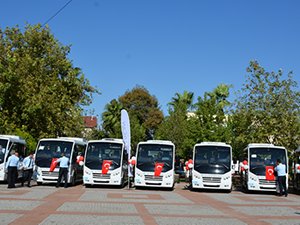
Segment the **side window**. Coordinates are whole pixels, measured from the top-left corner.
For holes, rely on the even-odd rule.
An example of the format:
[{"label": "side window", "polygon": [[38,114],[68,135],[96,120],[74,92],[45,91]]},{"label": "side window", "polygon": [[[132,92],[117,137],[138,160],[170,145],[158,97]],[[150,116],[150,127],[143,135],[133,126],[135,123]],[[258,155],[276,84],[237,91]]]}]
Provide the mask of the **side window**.
[{"label": "side window", "polygon": [[123,164],[126,164],[124,165],[128,164],[128,155],[126,149],[124,149],[123,154]]},{"label": "side window", "polygon": [[75,162],[77,161],[77,156],[84,156],[84,152],[85,152],[86,145],[78,145],[76,144],[74,148],[73,157],[72,156],[72,161]]},{"label": "side window", "polygon": [[86,155],[85,154],[86,145],[80,145],[79,148],[78,155],[82,156]]},{"label": "side window", "polygon": [[77,158],[78,152],[78,146],[79,145],[75,144],[73,153],[72,158],[72,162],[75,163]]},{"label": "side window", "polygon": [[7,162],[9,157],[13,154],[14,151],[16,151],[16,147],[15,143],[9,142],[9,150],[8,155],[6,159],[6,163]]},{"label": "side window", "polygon": [[8,156],[6,160],[7,162],[8,157],[12,155],[13,154],[15,153],[13,152],[17,152],[19,153],[19,157],[22,161],[26,156],[26,146],[24,144],[18,143],[14,143],[10,142],[10,150]]},{"label": "side window", "polygon": [[26,146],[22,144],[17,144],[18,147],[17,147],[19,154],[20,159],[24,159],[26,156]]}]

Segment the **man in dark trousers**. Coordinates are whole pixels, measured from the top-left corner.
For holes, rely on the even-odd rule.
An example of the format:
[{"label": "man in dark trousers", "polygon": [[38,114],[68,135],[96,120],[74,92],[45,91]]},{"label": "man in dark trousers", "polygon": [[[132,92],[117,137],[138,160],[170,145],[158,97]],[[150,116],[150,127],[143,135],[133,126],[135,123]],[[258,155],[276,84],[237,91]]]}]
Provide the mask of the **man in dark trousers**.
[{"label": "man in dark trousers", "polygon": [[6,168],[8,175],[7,173],[8,188],[15,188],[15,184],[18,174],[18,170],[20,159],[19,161],[19,156],[18,152],[14,152],[8,159],[6,163]]},{"label": "man in dark trousers", "polygon": [[33,153],[30,153],[29,156],[26,157],[23,161],[23,173],[22,186],[24,186],[24,184],[27,180],[27,186],[30,187],[32,186],[30,184],[33,173],[34,160],[33,159]]},{"label": "man in dark trousers", "polygon": [[286,165],[282,164],[280,159],[277,159],[276,164],[275,171],[277,171],[277,176],[280,193],[280,196],[285,195],[286,198],[288,194],[288,193],[286,185]]},{"label": "man in dark trousers", "polygon": [[60,166],[58,180],[56,185],[57,189],[60,185],[62,177],[64,178],[64,188],[67,188],[68,182],[68,172],[69,162],[69,158],[66,157],[64,153],[62,153],[61,156],[62,157],[57,160],[57,163],[59,163],[59,168]]}]

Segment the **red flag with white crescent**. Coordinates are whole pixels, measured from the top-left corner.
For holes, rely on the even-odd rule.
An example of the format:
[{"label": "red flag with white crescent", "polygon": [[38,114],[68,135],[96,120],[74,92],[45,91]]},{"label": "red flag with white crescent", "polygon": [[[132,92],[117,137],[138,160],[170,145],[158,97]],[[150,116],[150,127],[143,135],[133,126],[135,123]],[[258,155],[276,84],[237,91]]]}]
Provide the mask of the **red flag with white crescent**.
[{"label": "red flag with white crescent", "polygon": [[107,173],[109,170],[110,166],[112,163],[112,161],[110,160],[103,160],[102,167],[102,174],[107,174]]},{"label": "red flag with white crescent", "polygon": [[155,165],[154,177],[155,176],[160,176],[161,173],[163,169],[164,163],[160,163],[156,162]]},{"label": "red flag with white crescent", "polygon": [[57,158],[52,158],[52,160],[50,166],[49,172],[53,172],[56,167],[58,163],[57,162]]},{"label": "red flag with white crescent", "polygon": [[266,180],[273,181],[275,180],[274,171],[274,167],[272,166],[268,166],[264,167],[266,168]]}]

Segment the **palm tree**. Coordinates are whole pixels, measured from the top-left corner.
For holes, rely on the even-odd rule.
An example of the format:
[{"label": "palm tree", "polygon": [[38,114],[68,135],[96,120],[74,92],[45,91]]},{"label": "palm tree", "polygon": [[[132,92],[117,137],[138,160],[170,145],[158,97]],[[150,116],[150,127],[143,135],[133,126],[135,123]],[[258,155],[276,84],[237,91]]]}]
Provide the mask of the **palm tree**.
[{"label": "palm tree", "polygon": [[183,94],[176,93],[175,95],[176,96],[172,98],[172,102],[169,103],[169,107],[170,105],[174,110],[178,107],[176,106],[183,105],[186,109],[186,110],[192,107],[193,105],[193,99],[194,93],[192,92],[184,91]]},{"label": "palm tree", "polygon": [[103,123],[102,126],[105,132],[106,133],[111,137],[119,137],[121,133],[120,124],[121,112],[122,108],[123,108],[121,103],[120,103],[115,99],[113,99],[110,103],[105,106],[105,110],[106,110],[102,115],[102,119]]}]

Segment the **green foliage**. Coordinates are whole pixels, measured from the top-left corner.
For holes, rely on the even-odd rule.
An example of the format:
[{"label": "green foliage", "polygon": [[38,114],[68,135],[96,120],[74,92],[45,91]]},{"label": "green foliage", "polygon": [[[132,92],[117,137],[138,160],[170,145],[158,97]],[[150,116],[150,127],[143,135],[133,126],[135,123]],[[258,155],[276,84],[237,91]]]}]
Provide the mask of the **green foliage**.
[{"label": "green foliage", "polygon": [[136,115],[132,114],[129,113],[130,122],[131,132],[131,142],[132,154],[136,154],[135,153],[137,145],[140,141],[143,141],[147,139],[146,136],[146,128],[142,125],[139,124],[139,121]]},{"label": "green foliage", "polygon": [[158,102],[155,96],[151,96],[146,88],[138,86],[129,91],[128,91],[123,95],[119,97],[119,101],[128,112],[130,116],[134,116],[137,120],[136,122],[145,129],[145,135],[146,139],[152,139],[154,135],[156,130],[161,123],[163,119],[163,114],[158,105]]},{"label": "green foliage", "polygon": [[199,137],[198,142],[205,141],[216,141],[230,143],[230,130],[228,126],[228,115],[226,109],[230,106],[230,102],[227,100],[229,96],[229,92],[230,86],[224,84],[220,84],[211,92],[205,92],[204,97],[199,97],[198,101],[195,105],[196,110],[196,114],[202,131],[199,133]]},{"label": "green foliage", "polygon": [[[191,157],[193,146],[197,143],[204,141],[217,141],[230,142],[230,129],[227,125],[227,116],[225,113],[226,108],[230,106],[230,104],[227,99],[229,96],[229,90],[230,86],[222,84],[211,92],[206,92],[203,97],[198,97],[198,102],[194,105],[192,104],[193,100],[193,93],[185,91],[182,95],[177,93],[169,105],[171,106],[169,109],[170,116],[166,118],[157,133],[159,138],[170,140],[175,143],[178,156],[186,159]],[[193,112],[189,112],[187,111],[192,108],[196,110]]]},{"label": "green foliage", "polygon": [[70,51],[70,47],[61,45],[54,37],[48,28],[44,28],[39,25],[32,26],[28,24],[23,33],[18,27],[8,28],[0,31],[0,129],[3,134],[12,128],[19,128],[23,126],[25,132],[29,133],[36,139],[44,137],[69,136],[80,136],[84,124],[81,117],[82,110],[81,106],[90,104],[92,100],[92,94],[99,92],[90,85],[88,80],[84,76],[79,68],[73,67],[72,63],[67,57]]},{"label": "green foliage", "polygon": [[182,145],[184,141],[186,135],[188,131],[187,132],[186,119],[186,113],[185,109],[180,108],[179,104],[174,111],[170,111],[170,116],[166,117],[162,124],[160,126],[156,134],[155,139],[169,140],[173,142],[175,144],[176,148],[176,154],[180,156],[183,156],[183,150]]},{"label": "green foliage", "polygon": [[105,106],[105,110],[102,115],[102,119],[103,123],[102,126],[106,136],[108,137],[115,138],[120,138],[122,137],[121,130],[121,116],[122,104],[120,103],[115,99],[113,99],[110,103]]},{"label": "green foliage", "polygon": [[105,110],[102,115],[103,124],[102,125],[104,133],[106,137],[118,138],[122,138],[121,127],[121,111],[123,108],[127,110],[129,116],[131,131],[131,147],[134,152],[138,142],[149,139],[152,139],[155,132],[158,126],[163,120],[163,116],[162,112],[159,108],[157,99],[153,96],[151,96],[147,90],[143,87],[134,87],[131,91],[127,91],[124,95],[120,96],[118,100],[114,99],[108,104],[106,105]]},{"label": "green foliage", "polygon": [[297,89],[297,83],[293,80],[291,71],[285,78],[282,71],[280,69],[277,73],[273,72],[268,72],[255,61],[251,61],[249,66],[247,69],[248,75],[247,80],[242,89],[242,94],[237,100],[233,116],[233,121],[232,128],[235,139],[233,144],[235,148],[245,147],[249,143],[253,142],[270,143],[277,145],[281,145],[285,147],[290,151],[294,150],[299,144],[300,125],[299,121],[300,109],[300,93]]},{"label": "green foliage", "polygon": [[156,139],[170,140],[175,144],[176,148],[176,155],[182,158],[187,158],[192,156],[192,151],[199,129],[198,122],[193,116],[189,118],[187,110],[189,106],[188,104],[192,104],[191,100],[187,105],[187,102],[179,100],[174,104],[174,99],[173,97],[173,101],[169,104],[174,106],[169,109],[169,116],[165,118],[163,122],[160,126],[156,134]]},{"label": "green foliage", "polygon": [[193,101],[194,93],[186,91],[182,92],[184,94],[176,93],[172,100],[169,104],[169,112],[170,116],[167,117],[161,125],[157,134],[158,139],[164,139],[172,141],[176,147],[176,154],[182,158],[186,158],[191,157],[194,143],[194,139],[193,135],[195,130],[194,128],[197,127],[196,130],[198,130],[197,123],[193,122],[193,117],[189,118],[188,115],[189,114],[188,110],[193,108]]},{"label": "green foliage", "polygon": [[170,107],[169,110],[176,110],[177,107],[185,107],[185,111],[187,111],[192,108],[193,108],[193,101],[194,93],[186,91],[184,91],[183,94],[177,93],[176,92],[175,97],[173,97],[171,102],[169,104]]},{"label": "green foliage", "polygon": [[23,138],[26,141],[28,152],[34,152],[37,144],[37,142],[33,136],[27,132],[25,130],[27,129],[23,126],[20,130],[18,127],[15,131],[12,131],[12,133]]}]

